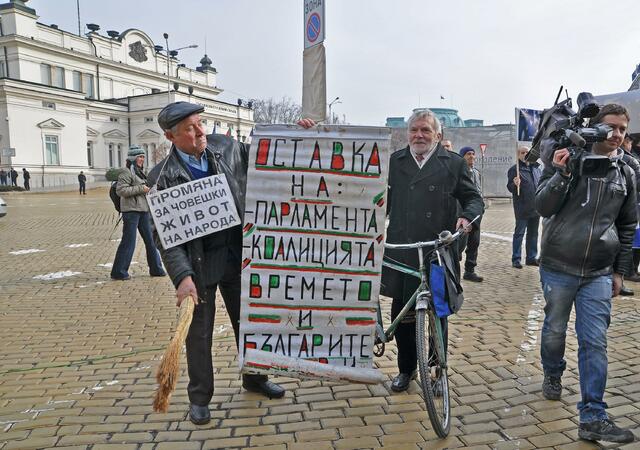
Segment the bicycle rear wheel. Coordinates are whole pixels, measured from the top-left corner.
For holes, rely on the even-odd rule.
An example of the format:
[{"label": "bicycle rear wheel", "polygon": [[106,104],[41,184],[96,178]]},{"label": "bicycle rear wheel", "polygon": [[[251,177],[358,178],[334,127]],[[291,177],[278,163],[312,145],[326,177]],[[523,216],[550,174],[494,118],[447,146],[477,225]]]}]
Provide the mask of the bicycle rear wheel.
[{"label": "bicycle rear wheel", "polygon": [[419,310],[416,313],[416,331],[418,363],[421,387],[429,418],[436,434],[441,438],[447,437],[450,430],[450,402],[446,355],[443,345],[437,345],[436,342],[443,343],[442,328],[436,326],[435,320],[441,320],[435,317],[431,311]]}]

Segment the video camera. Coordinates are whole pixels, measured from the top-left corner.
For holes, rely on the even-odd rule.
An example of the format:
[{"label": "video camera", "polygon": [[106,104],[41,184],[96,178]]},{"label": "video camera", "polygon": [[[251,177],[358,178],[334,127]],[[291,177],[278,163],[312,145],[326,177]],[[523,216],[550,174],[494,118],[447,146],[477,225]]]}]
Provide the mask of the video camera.
[{"label": "video camera", "polygon": [[553,107],[543,111],[538,129],[532,143],[532,148],[525,158],[529,162],[535,162],[539,157],[543,162],[545,166],[551,166],[554,152],[559,149],[565,148],[569,149],[570,157],[567,170],[573,174],[594,178],[600,178],[605,176],[612,163],[607,156],[595,155],[590,152],[591,144],[607,140],[611,136],[612,128],[604,124],[597,124],[592,127],[584,127],[585,120],[595,117],[601,109],[590,93],[584,92],[579,94],[577,100],[579,108],[577,114],[572,108],[571,97],[559,103],[557,103],[564,87],[561,87]]}]

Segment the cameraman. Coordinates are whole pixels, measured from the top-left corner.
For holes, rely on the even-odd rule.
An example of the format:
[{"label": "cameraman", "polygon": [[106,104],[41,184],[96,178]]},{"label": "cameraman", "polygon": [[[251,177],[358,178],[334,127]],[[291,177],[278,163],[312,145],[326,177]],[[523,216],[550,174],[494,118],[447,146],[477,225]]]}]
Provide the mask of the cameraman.
[{"label": "cameraman", "polygon": [[612,295],[617,296],[622,285],[622,276],[628,273],[631,266],[631,245],[637,220],[636,209],[635,175],[623,160],[622,144],[630,118],[625,108],[615,104],[607,104],[591,121],[591,125],[600,123],[610,126],[613,131],[605,141],[592,144],[591,152],[596,155],[609,156],[610,164],[605,178],[591,178],[573,173],[569,150],[565,148],[556,151],[553,156],[553,167],[545,167],[536,195],[536,209],[544,219],[541,247],[540,274],[546,305],[541,341],[541,357],[544,374],[542,389],[544,397],[550,400],[559,400],[562,392],[561,378],[567,364],[564,358],[567,325],[574,303],[576,310],[575,328],[579,347],[578,360],[581,400],[577,405],[580,417],[578,437],[588,440],[599,440],[623,443],[634,441],[634,436],[631,431],[617,427],[606,413],[603,397],[607,379],[607,331],[610,321]]}]

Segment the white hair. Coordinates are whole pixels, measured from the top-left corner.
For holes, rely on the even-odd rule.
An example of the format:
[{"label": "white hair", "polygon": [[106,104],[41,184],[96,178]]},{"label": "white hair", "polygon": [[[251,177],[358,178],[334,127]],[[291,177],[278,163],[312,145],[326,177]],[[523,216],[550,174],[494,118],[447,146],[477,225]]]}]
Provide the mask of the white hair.
[{"label": "white hair", "polygon": [[427,109],[421,109],[414,111],[408,120],[407,128],[410,129],[413,123],[417,120],[428,118],[432,119],[432,124],[434,124],[436,133],[441,133],[442,129],[441,123],[438,118],[431,110]]}]

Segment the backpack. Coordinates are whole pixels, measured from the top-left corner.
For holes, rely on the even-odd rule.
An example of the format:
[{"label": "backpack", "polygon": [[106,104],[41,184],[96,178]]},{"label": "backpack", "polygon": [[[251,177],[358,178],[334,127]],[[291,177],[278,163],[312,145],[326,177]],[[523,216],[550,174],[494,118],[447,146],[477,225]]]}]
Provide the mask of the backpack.
[{"label": "backpack", "polygon": [[121,212],[120,197],[117,193],[116,189],[117,183],[117,181],[113,181],[111,184],[109,191],[109,196],[117,212],[119,213]]}]

